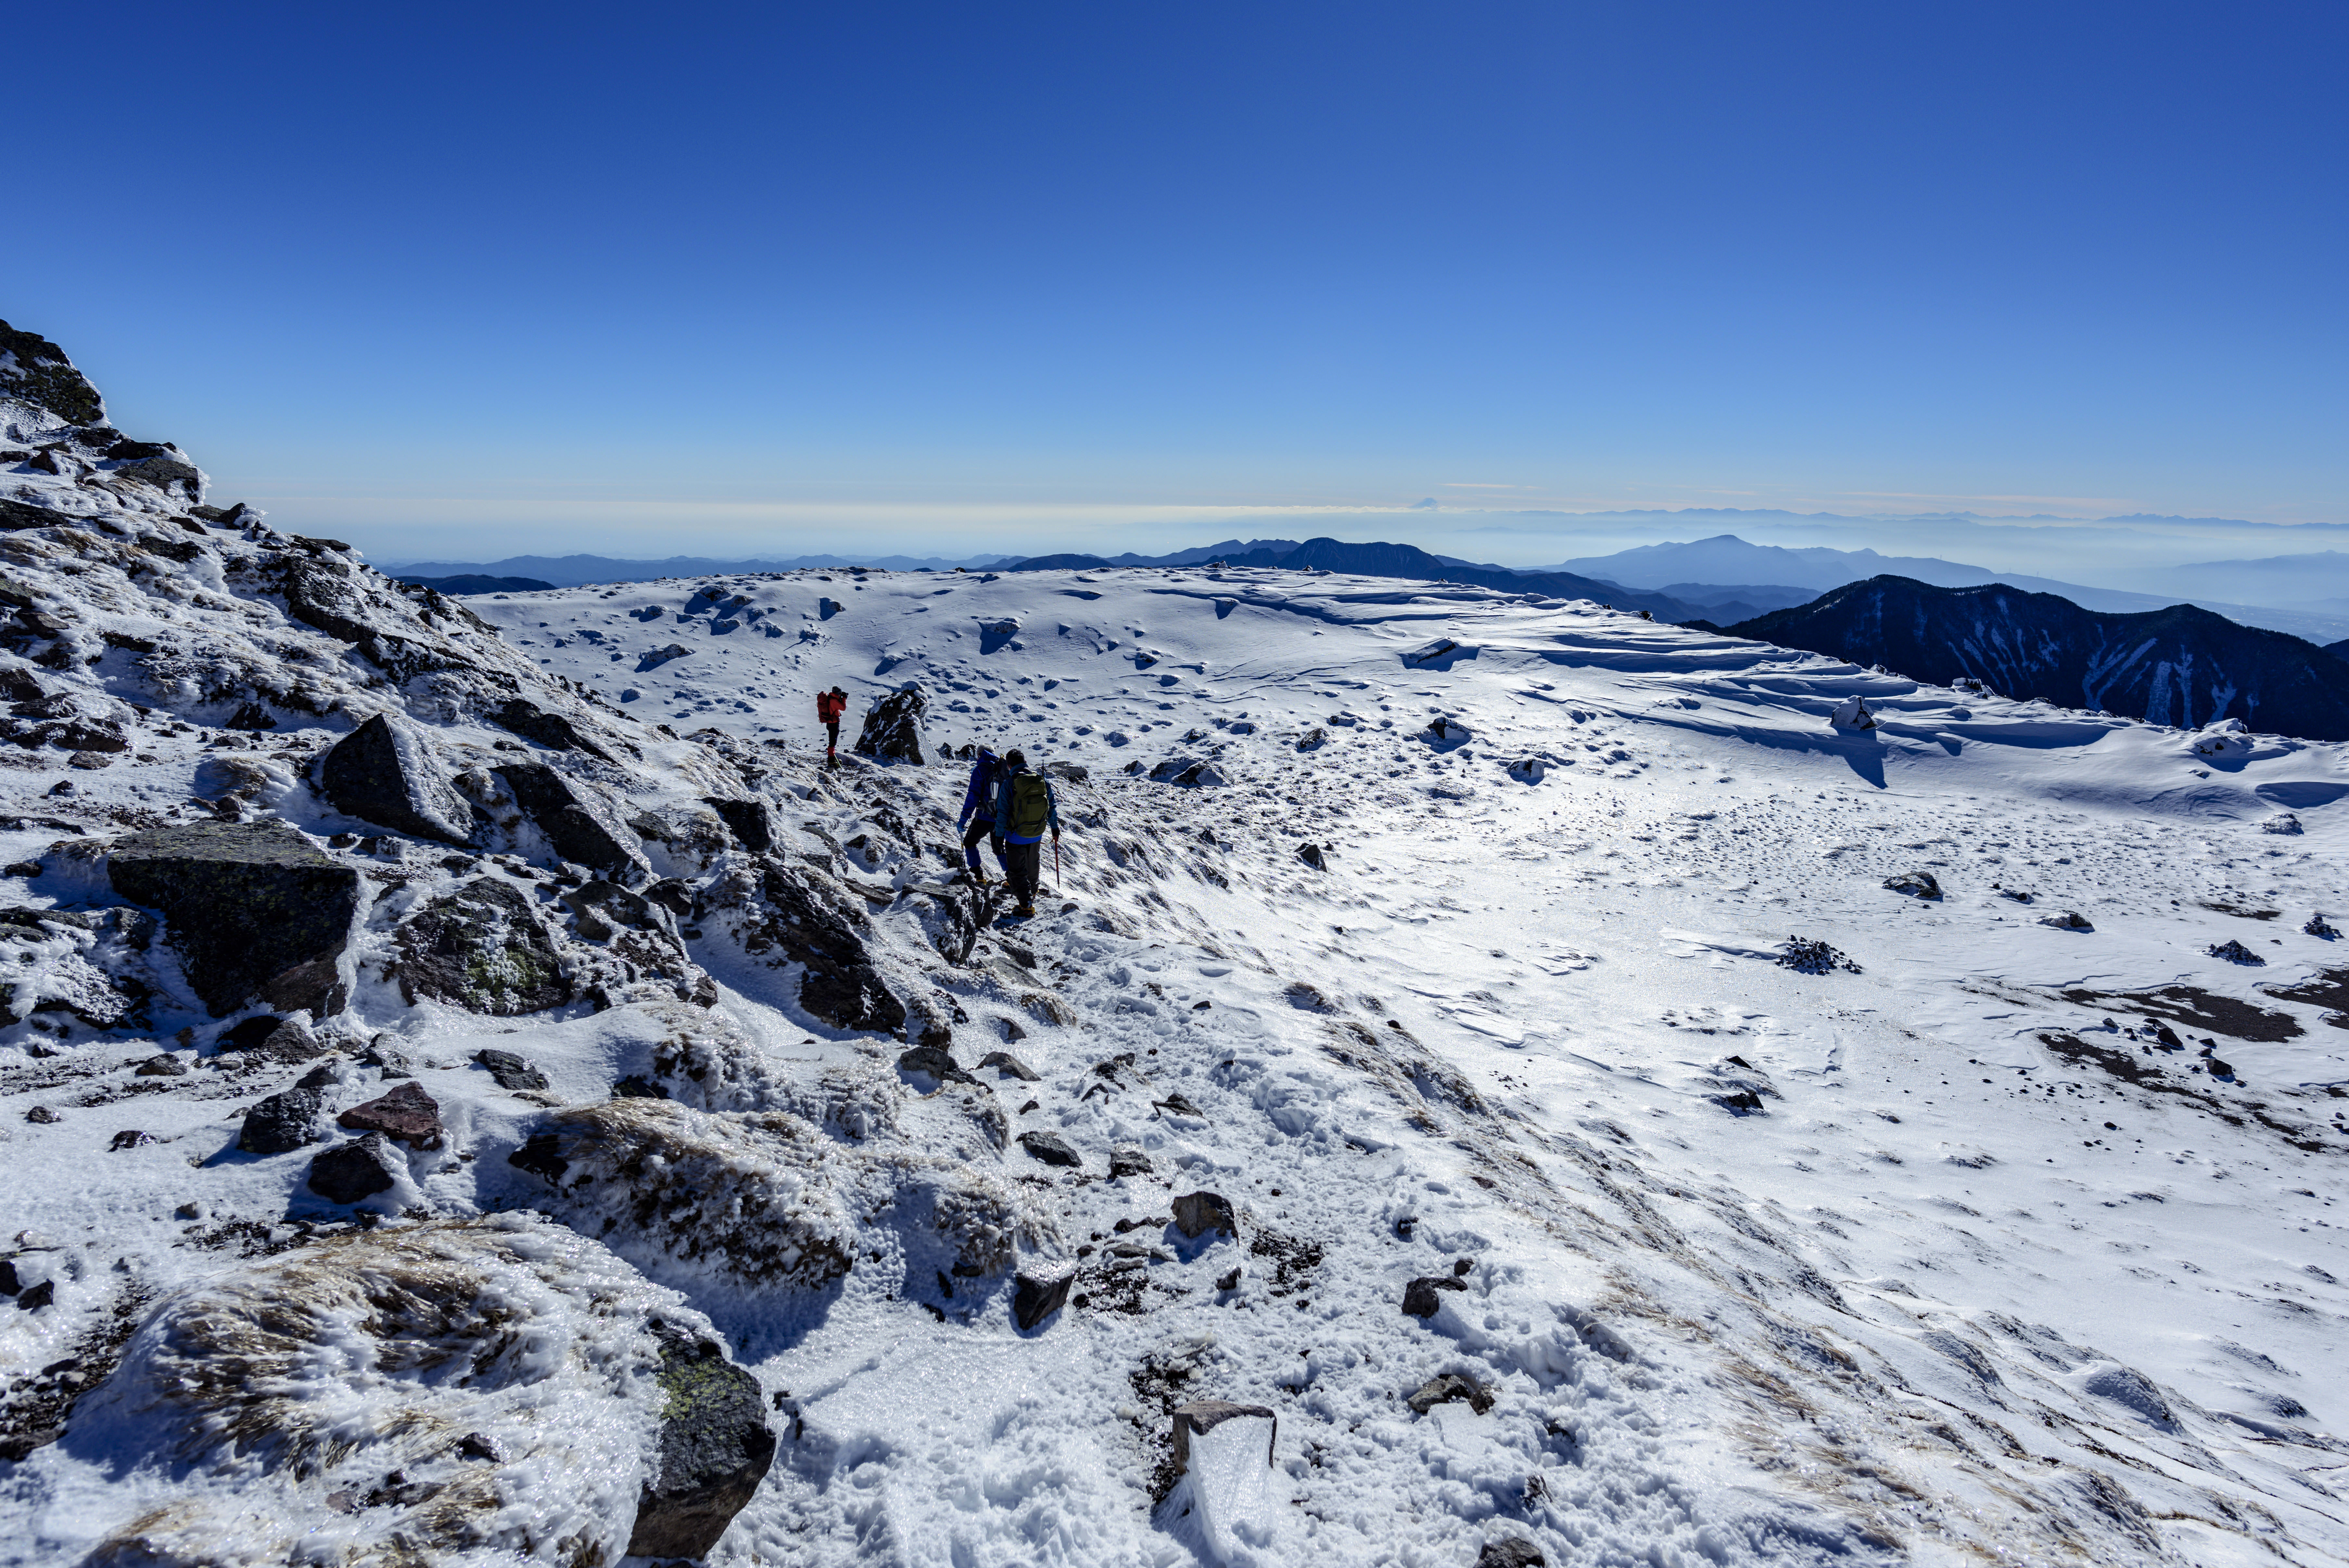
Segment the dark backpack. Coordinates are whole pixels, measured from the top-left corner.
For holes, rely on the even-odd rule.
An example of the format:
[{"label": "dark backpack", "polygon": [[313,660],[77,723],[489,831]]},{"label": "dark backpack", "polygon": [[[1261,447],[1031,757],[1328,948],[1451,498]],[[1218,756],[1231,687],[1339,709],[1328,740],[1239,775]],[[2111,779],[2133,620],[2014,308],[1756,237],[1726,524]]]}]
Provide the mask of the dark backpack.
[{"label": "dark backpack", "polygon": [[1050,818],[1051,800],[1049,785],[1040,775],[1022,770],[1010,780],[1010,810],[1009,822],[1002,826],[1009,836],[1025,838],[1039,838],[1046,830]]}]

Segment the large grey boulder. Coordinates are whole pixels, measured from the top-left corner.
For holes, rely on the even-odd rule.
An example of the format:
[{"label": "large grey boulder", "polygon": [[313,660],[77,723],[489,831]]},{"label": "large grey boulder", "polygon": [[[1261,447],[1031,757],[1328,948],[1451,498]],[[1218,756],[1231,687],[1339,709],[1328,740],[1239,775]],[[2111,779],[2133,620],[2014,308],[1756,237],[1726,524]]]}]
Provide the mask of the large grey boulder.
[{"label": "large grey boulder", "polygon": [[466,845],[472,831],[472,810],[458,793],[422,734],[412,725],[379,712],[342,739],[326,755],[319,773],[326,796],[337,811],[393,830],[456,846]]},{"label": "large grey boulder", "polygon": [[512,732],[557,751],[578,751],[608,762],[613,760],[606,750],[584,735],[569,719],[543,709],[525,700],[517,698],[503,702],[491,714],[496,722]]},{"label": "large grey boulder", "polygon": [[226,1015],[267,988],[278,1005],[325,1013],[339,1010],[343,992],[332,961],[347,944],[359,895],[357,869],[337,864],[284,822],[207,823],[172,826],[128,835],[111,846],[106,868],[114,891],[128,901],[162,911],[169,942],[180,952],[190,984],[214,1017]]},{"label": "large grey boulder", "polygon": [[546,763],[513,763],[494,770],[512,792],[519,806],[562,857],[587,867],[625,886],[636,886],[650,878],[650,866],[636,845],[636,836],[592,785],[568,777]]},{"label": "large grey boulder", "polygon": [[399,955],[397,969],[403,995],[410,1005],[425,998],[496,1017],[540,1012],[569,1002],[574,994],[552,941],[531,900],[512,885],[485,876],[468,882],[404,920],[393,934]]},{"label": "large grey boulder", "polygon": [[865,716],[853,751],[857,754],[883,760],[898,759],[919,765],[925,763],[921,743],[921,723],[926,711],[926,697],[917,683],[908,681],[896,691],[881,698]]},{"label": "large grey boulder", "polygon": [[297,1086],[263,1099],[246,1114],[236,1147],[244,1153],[265,1155],[283,1153],[322,1140],[325,1136],[319,1126],[326,1097],[322,1087]]},{"label": "large grey boulder", "polygon": [[722,1345],[656,1319],[650,1327],[661,1344],[661,1366],[657,1378],[666,1398],[656,1473],[643,1488],[627,1553],[649,1557],[701,1559],[716,1545],[735,1515],[750,1501],[773,1461],[778,1443],[761,1407],[760,1386],[750,1374],[729,1360]]},{"label": "large grey boulder", "polygon": [[306,1180],[310,1190],[334,1203],[351,1204],[392,1189],[407,1172],[407,1159],[395,1145],[380,1132],[369,1132],[358,1138],[346,1142],[315,1157]]},{"label": "large grey boulder", "polygon": [[906,1024],[906,1006],[888,988],[871,961],[864,940],[839,898],[827,890],[827,879],[775,858],[740,870],[708,892],[704,924],[720,920],[750,960],[777,967],[803,965],[796,999],[806,1012],[836,1029],[891,1033]]}]

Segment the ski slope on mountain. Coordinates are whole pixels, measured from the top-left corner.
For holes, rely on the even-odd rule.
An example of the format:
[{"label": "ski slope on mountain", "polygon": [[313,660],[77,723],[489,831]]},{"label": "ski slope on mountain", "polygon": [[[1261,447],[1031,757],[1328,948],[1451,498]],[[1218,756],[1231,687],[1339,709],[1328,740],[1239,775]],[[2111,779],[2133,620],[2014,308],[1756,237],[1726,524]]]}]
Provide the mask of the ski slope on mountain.
[{"label": "ski slope on mountain", "polygon": [[[1096,1175],[1114,1145],[1138,1144],[1159,1175],[1071,1188],[1058,1227],[1073,1248],[1150,1240],[1103,1280],[1151,1282],[1031,1336],[975,1333],[945,1305],[857,1296],[778,1330],[757,1302],[700,1302],[793,1409],[801,1438],[739,1530],[771,1561],[1172,1563],[1191,1551],[1151,1521],[1131,1457],[1166,1389],[1272,1405],[1281,1507],[1233,1560],[1464,1563],[1481,1540],[1525,1536],[1557,1563],[1834,1561],[2334,1562],[2349,1552],[2340,1407],[2348,992],[2338,945],[2301,928],[2341,906],[2349,768],[2339,746],[2158,727],[1951,691],[1569,602],[1378,579],[1199,568],[995,576],[822,573],[634,585],[474,601],[516,651],[678,732],[709,727],[808,754],[814,691],[837,680],[863,702],[912,680],[929,696],[930,767],[848,768],[950,813],[966,771],[936,753],[974,741],[1086,769],[1047,912],[1009,940],[1064,999],[1015,1046],[1044,1080],[1012,1126],[1059,1131]],[[1257,1240],[1188,1251],[1159,1241],[1168,1180],[1231,1193]],[[1398,1402],[1447,1371],[1490,1385],[1491,1408]],[[1424,1323],[1400,1313],[1405,1282],[1461,1265],[1463,1283]],[[1790,938],[1830,947],[1843,965],[1787,967]],[[867,819],[835,805],[810,817],[838,841]],[[937,866],[883,867],[877,902]],[[800,1038],[738,996],[743,1027]],[[1932,898],[1884,885],[1914,871],[1939,883]],[[1857,695],[1878,728],[1829,723]]]}]

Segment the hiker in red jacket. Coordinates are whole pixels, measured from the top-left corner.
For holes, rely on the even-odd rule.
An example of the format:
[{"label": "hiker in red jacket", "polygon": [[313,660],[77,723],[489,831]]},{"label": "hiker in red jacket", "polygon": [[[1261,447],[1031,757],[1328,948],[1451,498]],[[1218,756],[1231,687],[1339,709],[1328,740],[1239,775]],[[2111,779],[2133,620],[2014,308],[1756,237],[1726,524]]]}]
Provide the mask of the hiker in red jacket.
[{"label": "hiker in red jacket", "polygon": [[836,751],[841,720],[847,706],[847,696],[842,688],[836,685],[828,691],[820,692],[816,698],[817,711],[827,731],[827,764],[837,766]]}]

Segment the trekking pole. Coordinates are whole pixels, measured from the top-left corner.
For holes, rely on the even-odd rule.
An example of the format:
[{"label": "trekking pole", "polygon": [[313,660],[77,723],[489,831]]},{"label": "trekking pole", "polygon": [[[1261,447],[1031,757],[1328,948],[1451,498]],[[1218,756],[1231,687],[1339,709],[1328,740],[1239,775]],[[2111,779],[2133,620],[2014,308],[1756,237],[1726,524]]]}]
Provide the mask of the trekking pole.
[{"label": "trekking pole", "polygon": [[1057,836],[1054,840],[1055,858],[1055,883],[1054,891],[1057,896],[1061,890],[1058,886],[1059,882],[1064,879],[1061,868],[1060,842]]}]

